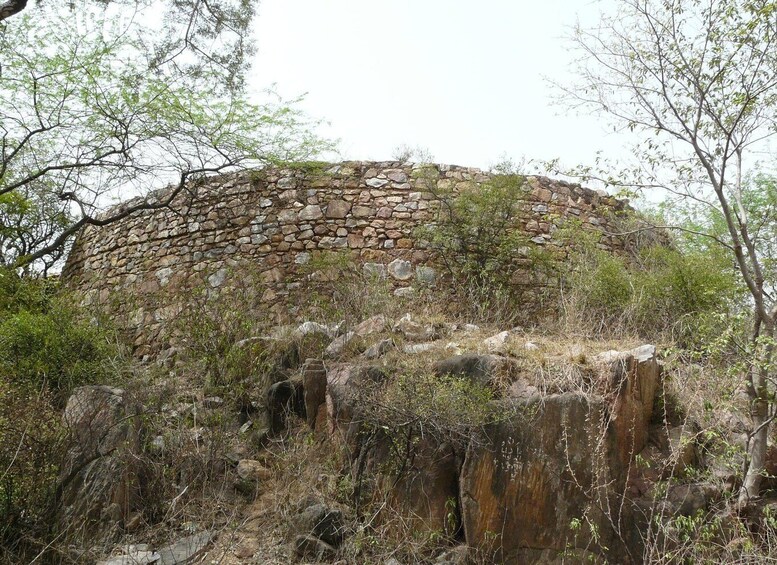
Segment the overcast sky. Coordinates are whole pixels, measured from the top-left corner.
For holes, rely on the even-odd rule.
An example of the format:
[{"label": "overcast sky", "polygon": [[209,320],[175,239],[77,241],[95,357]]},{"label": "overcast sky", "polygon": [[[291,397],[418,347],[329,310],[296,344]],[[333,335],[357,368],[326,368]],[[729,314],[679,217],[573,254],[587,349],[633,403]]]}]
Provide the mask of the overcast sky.
[{"label": "overcast sky", "polygon": [[543,0],[536,2],[512,0],[262,0],[257,25],[258,54],[250,82],[257,89],[276,83],[278,92],[288,98],[306,94],[302,107],[306,112],[331,124],[321,132],[340,139],[340,157],[348,159],[388,159],[400,144],[426,147],[438,162],[486,167],[507,155],[515,160],[560,158],[569,165],[590,162],[598,149],[610,155],[623,154],[624,139],[612,134],[601,120],[591,116],[576,116],[554,102],[555,94],[545,77],[569,83],[570,45],[565,39],[578,19],[587,26],[597,23],[600,12],[608,7],[607,0]]}]

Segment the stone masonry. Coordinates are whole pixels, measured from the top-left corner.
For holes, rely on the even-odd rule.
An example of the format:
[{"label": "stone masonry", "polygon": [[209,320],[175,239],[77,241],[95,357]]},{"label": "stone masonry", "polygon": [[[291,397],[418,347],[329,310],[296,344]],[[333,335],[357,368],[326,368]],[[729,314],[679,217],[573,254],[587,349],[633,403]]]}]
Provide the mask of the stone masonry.
[{"label": "stone masonry", "polygon": [[[285,297],[305,282],[304,266],[318,251],[349,250],[368,272],[386,277],[398,289],[435,278],[433,253],[413,236],[417,227],[434,223],[440,210],[440,196],[474,188],[489,180],[490,174],[479,169],[444,165],[412,165],[395,162],[345,162],[338,164],[317,163],[286,168],[270,168],[215,177],[188,190],[167,209],[141,212],[103,228],[88,226],[79,235],[62,274],[71,286],[84,293],[86,303],[106,303],[114,297],[138,304],[131,321],[151,341],[163,322],[165,305],[144,299],[165,290],[181,292],[203,285],[216,290],[230,285],[241,265],[249,262],[259,269],[265,301],[283,308]],[[558,246],[553,233],[568,218],[577,218],[584,229],[601,231],[600,247],[616,253],[624,250],[628,242],[611,235],[618,214],[629,208],[623,201],[577,185],[541,177],[529,177],[523,216],[515,221],[535,245]]]}]

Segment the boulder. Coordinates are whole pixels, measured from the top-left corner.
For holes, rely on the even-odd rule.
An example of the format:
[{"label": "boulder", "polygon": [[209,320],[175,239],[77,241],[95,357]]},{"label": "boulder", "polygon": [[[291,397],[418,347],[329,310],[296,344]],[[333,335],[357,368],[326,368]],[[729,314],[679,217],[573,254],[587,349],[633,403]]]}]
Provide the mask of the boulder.
[{"label": "boulder", "polygon": [[317,334],[331,338],[335,338],[339,330],[339,324],[329,325],[320,324],[320,323],[312,321],[306,321],[298,326],[293,332],[293,337],[300,339],[309,335],[313,335]]},{"label": "boulder", "polygon": [[311,535],[303,535],[295,538],[293,545],[294,554],[298,559],[315,560],[316,562],[332,560],[336,554],[335,548],[323,541]]},{"label": "boulder", "polygon": [[306,417],[309,427],[314,430],[317,428],[318,413],[320,408],[325,414],[326,408],[326,385],[327,383],[326,370],[322,361],[317,359],[307,359],[304,364],[302,370],[302,377]]},{"label": "boulder", "polygon": [[366,462],[363,468],[366,475],[375,478],[377,489],[373,494],[385,500],[386,506],[380,518],[388,524],[398,515],[403,516],[402,531],[409,526],[415,532],[428,535],[443,533],[451,538],[459,530],[461,524],[458,503],[458,478],[461,459],[451,445],[414,430],[403,447],[398,449],[387,436],[379,434],[370,452],[362,454]]},{"label": "boulder", "polygon": [[627,465],[635,455],[643,450],[647,443],[649,435],[649,426],[653,413],[654,401],[661,382],[661,366],[658,360],[655,345],[644,345],[633,350],[621,352],[613,351],[602,353],[595,358],[595,362],[605,366],[605,381],[603,385],[604,396],[613,400],[612,413],[609,424],[618,438],[616,443],[620,451],[621,464]]},{"label": "boulder", "polygon": [[345,524],[341,510],[330,508],[323,504],[317,503],[308,507],[295,518],[293,526],[297,534],[302,535],[311,535],[321,540],[334,547],[338,547],[342,543],[345,532]]},{"label": "boulder", "polygon": [[451,375],[468,379],[482,386],[494,386],[499,381],[511,381],[515,367],[515,362],[507,358],[495,355],[464,354],[466,355],[456,355],[445,359],[435,364],[433,369],[435,374],[439,376]]},{"label": "boulder", "polygon": [[382,356],[389,351],[394,347],[394,342],[390,339],[383,339],[374,344],[365,350],[363,356],[368,359],[375,359]]},{"label": "boulder", "polygon": [[58,523],[62,529],[69,530],[77,528],[81,535],[93,537],[107,533],[116,527],[121,527],[139,503],[139,490],[138,477],[142,470],[141,459],[132,455],[140,452],[141,434],[141,407],[129,402],[123,389],[105,386],[83,386],[75,389],[67,402],[63,418],[71,434],[72,445],[62,466],[58,481],[60,494]]},{"label": "boulder", "polygon": [[401,281],[405,281],[410,279],[413,277],[414,273],[412,265],[409,261],[397,258],[388,264],[387,269],[390,276],[395,279]]},{"label": "boulder", "polygon": [[245,481],[250,481],[256,483],[267,480],[272,477],[272,472],[258,461],[249,459],[241,459],[238,463],[236,471],[239,478]]},{"label": "boulder", "polygon": [[341,355],[345,348],[356,336],[355,331],[348,331],[331,341],[324,351],[324,355],[329,358],[335,358]]},{"label": "boulder", "polygon": [[508,331],[503,331],[498,333],[483,340],[483,344],[486,346],[489,351],[501,351],[501,350],[510,338],[511,333]]},{"label": "boulder", "polygon": [[393,331],[401,334],[407,339],[411,341],[426,341],[434,339],[438,337],[438,333],[434,327],[430,326],[424,326],[412,319],[412,315],[408,313],[399,320],[393,327]]},{"label": "boulder", "polygon": [[204,531],[182,538],[171,544],[158,550],[160,558],[156,565],[186,565],[193,562],[205,549],[213,538],[213,533],[208,531]]},{"label": "boulder", "polygon": [[387,321],[384,315],[378,314],[367,319],[358,324],[353,330],[356,335],[362,337],[372,334],[382,332],[385,328],[387,324]]},{"label": "boulder", "polygon": [[721,495],[719,488],[709,483],[689,483],[687,484],[678,484],[670,486],[665,496],[659,501],[656,515],[660,515],[668,520],[681,516],[693,516],[700,510],[707,510],[711,504],[719,499]]},{"label": "boulder", "polygon": [[365,337],[369,335],[383,331],[387,325],[387,321],[384,315],[379,314],[362,321],[351,330],[344,333],[333,340],[324,351],[324,355],[329,358],[335,358],[341,355],[348,344],[358,337]]},{"label": "boulder", "polygon": [[435,565],[467,565],[470,561],[471,548],[466,545],[458,545],[447,550],[438,556],[434,561]]},{"label": "boulder", "polygon": [[298,378],[294,378],[276,383],[270,386],[267,393],[267,407],[270,430],[271,434],[277,434],[285,430],[287,417],[292,413],[302,417],[305,417],[305,410],[304,393],[302,379]]},{"label": "boulder", "polygon": [[130,545],[123,548],[124,554],[112,557],[106,560],[99,560],[96,565],[145,565],[158,562],[161,558],[160,554],[152,550],[144,543],[139,545]]},{"label": "boulder", "polygon": [[[371,388],[377,386],[384,380],[386,375],[381,367],[368,365],[362,366],[347,364],[337,364],[328,367],[327,374],[326,402],[329,421],[329,429],[333,431],[338,430],[350,449],[358,451],[359,447],[359,436],[363,423],[363,412],[366,408],[361,401],[363,395],[369,394]],[[352,454],[355,458],[357,453],[352,450]]]}]

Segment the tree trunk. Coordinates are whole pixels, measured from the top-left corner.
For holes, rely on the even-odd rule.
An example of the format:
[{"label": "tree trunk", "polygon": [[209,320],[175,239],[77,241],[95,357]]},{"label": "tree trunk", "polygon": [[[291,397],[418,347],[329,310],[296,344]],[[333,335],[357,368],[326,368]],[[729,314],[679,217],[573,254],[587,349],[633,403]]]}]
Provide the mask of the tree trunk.
[{"label": "tree trunk", "polygon": [[747,390],[751,400],[751,418],[753,430],[748,447],[749,463],[739,495],[739,506],[745,505],[760,494],[760,486],[765,471],[770,417],[770,409],[768,383],[768,373],[773,355],[774,322],[770,319],[765,325],[765,330],[761,335],[766,338],[766,344],[759,345],[758,331],[756,328],[754,340],[756,347],[756,356],[755,365],[751,370],[751,381]]},{"label": "tree trunk", "polygon": [[751,417],[755,434],[750,438],[749,453],[749,465],[739,495],[739,505],[744,505],[759,495],[761,482],[763,477],[766,461],[768,434],[768,402],[763,399],[756,399],[753,403]]}]

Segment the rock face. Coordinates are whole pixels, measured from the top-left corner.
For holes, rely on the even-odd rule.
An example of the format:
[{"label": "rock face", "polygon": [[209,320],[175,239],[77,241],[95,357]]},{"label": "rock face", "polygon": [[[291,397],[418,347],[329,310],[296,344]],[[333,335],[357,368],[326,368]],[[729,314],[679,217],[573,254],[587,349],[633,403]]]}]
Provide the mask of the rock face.
[{"label": "rock face", "polygon": [[325,420],[326,404],[326,370],[322,362],[316,359],[307,359],[302,369],[303,390],[307,423],[313,431],[318,428],[323,429],[323,425],[317,425],[318,419],[319,409],[321,409],[322,415],[322,420]]},{"label": "rock face", "polygon": [[587,547],[591,544],[590,532],[572,530],[573,520],[588,520],[599,528],[605,545],[615,548],[607,518],[598,508],[603,501],[608,508],[604,485],[620,493],[625,482],[625,472],[615,454],[614,435],[600,432],[606,417],[606,406],[603,399],[572,393],[543,398],[535,397],[525,400],[510,400],[507,408],[513,415],[510,419],[488,427],[483,438],[468,449],[460,477],[463,526],[467,542],[488,552],[494,546],[492,558],[497,562],[521,564],[532,562],[533,551],[550,549],[561,554],[567,547]]},{"label": "rock face", "polygon": [[510,359],[494,355],[464,354],[466,355],[457,355],[443,360],[434,365],[434,373],[440,376],[448,375],[466,378],[482,386],[494,386],[501,377],[508,379],[513,367]]},{"label": "rock face", "polygon": [[375,448],[368,456],[364,471],[377,478],[378,493],[386,498],[387,505],[385,521],[389,521],[398,515],[402,516],[415,532],[442,532],[451,537],[458,532],[461,524],[458,508],[458,478],[461,459],[451,445],[439,442],[432,438],[413,433],[409,439],[413,446],[398,453],[388,450],[389,441],[378,441]]},{"label": "rock face", "polygon": [[287,417],[291,412],[300,416],[305,416],[305,403],[303,387],[303,383],[301,378],[293,378],[276,383],[270,386],[267,392],[267,405],[270,433],[277,434],[285,430]]},{"label": "rock face", "polygon": [[[385,430],[365,427],[365,392],[380,385],[387,377],[379,367],[343,365],[331,366],[327,373],[327,408],[331,429],[346,441],[355,477],[372,476],[390,514],[399,513],[411,521],[415,531],[462,533],[465,540],[497,563],[560,563],[564,555],[569,559],[627,563],[638,558],[641,550],[636,520],[626,499],[634,458],[646,445],[655,396],[660,383],[661,368],[652,345],[630,351],[605,353],[596,359],[601,380],[597,395],[572,392],[543,396],[533,387],[516,381],[506,388],[507,397],[494,401],[501,417],[472,437],[463,448],[434,441],[431,437],[413,433],[403,438],[401,450]],[[437,362],[432,370],[438,375],[458,376],[497,390],[494,383],[514,378],[515,365],[511,359],[494,355],[459,355]]]},{"label": "rock face", "polygon": [[408,448],[398,449],[383,431],[364,426],[366,407],[361,400],[371,387],[379,386],[386,377],[382,368],[373,366],[358,367],[350,365],[338,365],[328,371],[327,404],[332,430],[345,441],[352,463],[352,473],[360,485],[368,478],[374,479],[378,488],[376,494],[386,497],[386,508],[383,518],[386,522],[398,513],[414,524],[416,531],[453,533],[460,527],[457,508],[458,492],[458,473],[460,461],[452,447],[414,433],[400,442]]},{"label": "rock face", "polygon": [[140,410],[127,401],[123,390],[106,386],[84,386],[74,390],[66,405],[63,418],[72,434],[73,445],[69,452],[59,478],[59,486],[61,493],[59,522],[62,528],[78,528],[83,536],[90,536],[106,533],[112,528],[121,527],[129,517],[137,501],[139,465],[136,458],[128,456],[133,452],[139,452],[141,434],[139,414]]},{"label": "rock face", "polygon": [[[486,429],[482,440],[469,446],[460,477],[463,525],[467,542],[481,548],[498,547],[493,558],[506,563],[529,563],[557,556],[569,548],[596,552],[601,547],[609,548],[606,557],[617,562],[626,562],[639,554],[639,548],[623,542],[616,529],[634,527],[634,520],[628,513],[629,506],[622,504],[633,458],[645,447],[656,392],[660,383],[661,369],[653,346],[644,346],[632,351],[606,353],[598,359],[608,380],[602,387],[603,395],[568,393],[543,397],[532,395],[502,401],[511,417]],[[574,528],[574,523],[593,524],[601,538],[594,545],[590,528]]]},{"label": "rock face", "polygon": [[654,399],[660,382],[661,370],[656,354],[655,346],[645,345],[633,350],[622,352],[605,352],[597,358],[598,363],[609,364],[609,379],[606,385],[606,397],[615,398],[610,425],[617,438],[617,444],[620,450],[619,456],[622,464],[626,465],[634,455],[640,452],[646,446],[649,433],[649,425],[653,412]]}]

